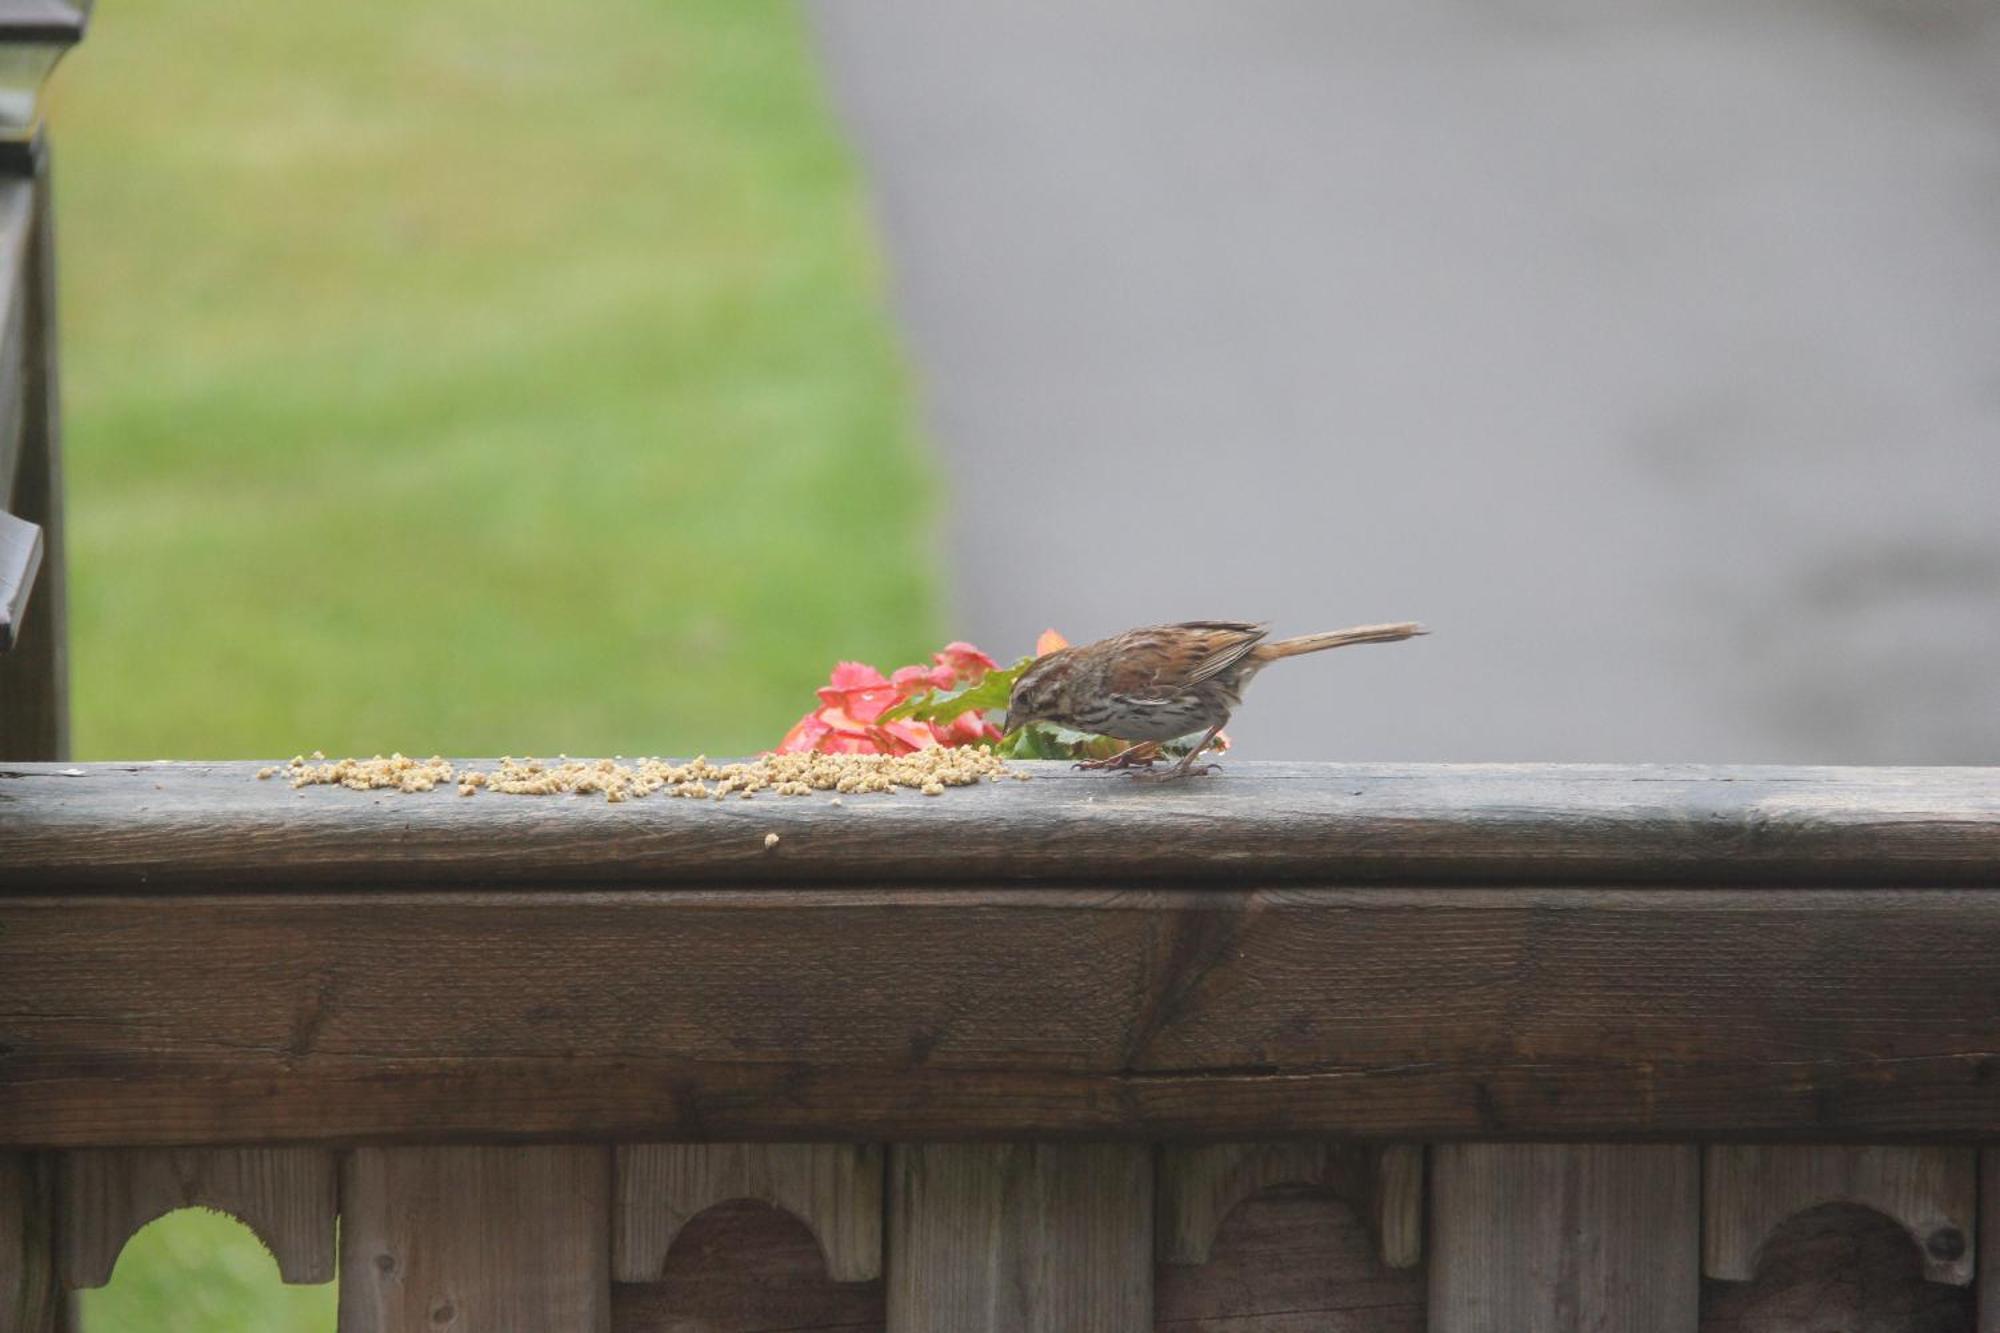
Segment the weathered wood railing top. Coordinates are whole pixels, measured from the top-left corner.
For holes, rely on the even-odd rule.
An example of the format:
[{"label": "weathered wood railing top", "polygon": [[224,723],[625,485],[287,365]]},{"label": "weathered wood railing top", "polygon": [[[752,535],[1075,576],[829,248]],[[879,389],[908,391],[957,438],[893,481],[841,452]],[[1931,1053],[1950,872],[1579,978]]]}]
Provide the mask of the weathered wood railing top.
[{"label": "weathered wood railing top", "polygon": [[0,768],[0,1143],[47,1145],[492,1138],[1463,1137],[1975,1138],[2000,1133],[2000,790],[1993,770],[1512,768],[1240,764],[1224,775],[1168,786],[1042,767],[1033,779],[925,796],[633,801],[293,789],[240,763]]},{"label": "weathered wood railing top", "polygon": [[1748,885],[2000,885],[2000,769],[1246,763],[1192,782],[1150,783],[1047,764],[1022,765],[1034,778],[923,795],[684,800],[661,795],[610,805],[601,796],[529,797],[345,790],[256,780],[254,763],[0,764],[0,887],[13,892],[309,886],[810,883],[912,884],[1451,883]]}]

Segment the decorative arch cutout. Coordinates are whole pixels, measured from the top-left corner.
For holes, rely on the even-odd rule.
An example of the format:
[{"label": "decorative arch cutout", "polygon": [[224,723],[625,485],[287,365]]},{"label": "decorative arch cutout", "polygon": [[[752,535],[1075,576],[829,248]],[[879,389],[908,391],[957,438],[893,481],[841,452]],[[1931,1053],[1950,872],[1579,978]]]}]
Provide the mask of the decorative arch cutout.
[{"label": "decorative arch cutout", "polygon": [[1261,1189],[1231,1208],[1221,1224],[1208,1261],[1198,1265],[1159,1263],[1155,1270],[1155,1321],[1162,1331],[1222,1327],[1232,1329],[1420,1329],[1426,1326],[1426,1280],[1421,1267],[1395,1268],[1382,1264],[1375,1241],[1356,1208],[1324,1185],[1280,1184]]},{"label": "decorative arch cutout", "polygon": [[739,1199],[716,1204],[686,1221],[659,1271],[645,1283],[615,1283],[612,1289],[612,1327],[640,1329],[699,1328],[718,1333],[746,1330],[825,1328],[881,1329],[886,1319],[884,1282],[836,1282],[828,1275],[824,1251],[809,1227],[788,1211],[762,1201]]},{"label": "decorative arch cutout", "polygon": [[1760,1246],[1753,1276],[1747,1281],[1709,1282],[1705,1293],[1702,1333],[1789,1333],[1802,1329],[1837,1328],[1855,1333],[1972,1333],[1974,1300],[1969,1289],[1925,1280],[1923,1254],[1902,1223],[1875,1209],[1859,1204],[1838,1202],[1815,1205],[1780,1222]]},{"label": "decorative arch cutout", "polygon": [[1855,1205],[1882,1215],[1901,1227],[1915,1247],[1926,1281],[1961,1286],[1970,1284],[1974,1268],[1977,1155],[1975,1149],[1882,1147],[1768,1147],[1729,1145],[1704,1150],[1704,1274],[1712,1278],[1748,1282],[1755,1274],[1767,1239],[1787,1220],[1827,1204]]},{"label": "decorative arch cutout", "polygon": [[169,1211],[138,1228],[123,1248],[112,1280],[101,1287],[72,1293],[72,1323],[51,1325],[97,1331],[143,1328],[202,1329],[220,1328],[280,1329],[334,1333],[338,1322],[336,1286],[284,1284],[268,1249],[246,1223],[218,1210],[189,1206]]},{"label": "decorative arch cutout", "polygon": [[613,1270],[616,1281],[636,1283],[656,1281],[682,1228],[697,1215],[719,1203],[748,1199],[782,1209],[806,1225],[820,1246],[829,1278],[837,1282],[861,1282],[881,1276],[884,1157],[880,1145],[814,1144],[656,1144],[619,1148],[615,1176]]},{"label": "decorative arch cutout", "polygon": [[226,1213],[249,1229],[273,1256],[284,1284],[319,1284],[333,1280],[335,1269],[336,1172],[332,1153],[320,1149],[112,1149],[65,1153],[62,1164],[60,1270],[70,1288],[98,1288],[108,1282],[126,1242],[142,1227],[168,1213],[191,1206]]},{"label": "decorative arch cutout", "polygon": [[1156,1189],[1156,1258],[1168,1264],[1201,1264],[1210,1261],[1217,1236],[1231,1211],[1255,1194],[1278,1185],[1311,1185],[1329,1190],[1345,1201],[1367,1225],[1385,1265],[1398,1268],[1413,1266],[1421,1257],[1423,1151],[1420,1146],[1357,1147],[1305,1142],[1273,1142],[1161,1148]]}]

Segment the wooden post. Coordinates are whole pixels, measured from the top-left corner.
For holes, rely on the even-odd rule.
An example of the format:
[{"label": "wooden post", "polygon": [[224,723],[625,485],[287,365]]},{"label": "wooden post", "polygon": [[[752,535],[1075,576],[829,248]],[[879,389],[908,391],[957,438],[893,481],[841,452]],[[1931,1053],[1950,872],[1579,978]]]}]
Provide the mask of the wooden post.
[{"label": "wooden post", "polygon": [[1699,1316],[1699,1156],[1694,1146],[1462,1144],[1432,1150],[1431,1333],[1601,1333],[1696,1333]]},{"label": "wooden post", "polygon": [[25,1153],[0,1153],[0,1333],[60,1333],[64,1326],[63,1303],[56,1275],[52,1173],[47,1158]]},{"label": "wooden post", "polygon": [[[41,569],[11,650],[0,654],[0,760],[60,760],[69,753],[66,569],[58,400],[54,246],[47,147],[38,141],[33,150],[32,195],[26,217],[27,232],[17,271],[8,277],[21,288],[15,298],[21,312],[19,334],[0,348],[0,358],[19,368],[3,379],[19,385],[18,452],[10,478],[0,479],[0,497],[11,488],[11,498],[3,507],[41,529]],[[8,445],[0,443],[0,462],[8,458]]]},{"label": "wooden post", "polygon": [[609,1333],[610,1149],[590,1146],[361,1148],[351,1152],[342,1176],[339,1333]]},{"label": "wooden post", "polygon": [[891,1158],[887,1304],[889,1333],[1140,1333],[1153,1327],[1152,1153],[1145,1144],[932,1144],[895,1146]]}]

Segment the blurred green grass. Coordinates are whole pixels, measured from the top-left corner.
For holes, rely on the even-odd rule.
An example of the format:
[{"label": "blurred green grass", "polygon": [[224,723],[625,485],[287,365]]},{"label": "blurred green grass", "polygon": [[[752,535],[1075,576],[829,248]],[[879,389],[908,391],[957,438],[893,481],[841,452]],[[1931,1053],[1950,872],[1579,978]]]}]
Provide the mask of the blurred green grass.
[{"label": "blurred green grass", "polygon": [[[85,757],[273,757],[295,753],[733,753],[775,743],[836,657],[919,661],[937,642],[933,477],[917,440],[856,169],[829,116],[799,13],[781,0],[603,0],[581,7],[508,0],[321,0],[307,4],[122,0],[99,7],[89,37],[56,74],[52,97],[61,272],[77,753]],[[331,1330],[333,1289],[285,1290],[254,1239],[228,1219],[182,1212],[149,1227],[127,1249],[112,1285],[82,1302],[89,1333]]]},{"label": "blurred green grass", "polygon": [[583,7],[514,0],[325,0],[301,5],[119,0],[57,74],[54,111],[72,519],[76,746],[83,757],[264,757],[322,748],[329,753],[737,752],[774,743],[838,655],[909,661],[935,645],[931,479],[916,439],[855,167],[829,116],[799,14],[772,0],[605,0]]},{"label": "blurred green grass", "polygon": [[336,1319],[337,1284],[282,1286],[274,1260],[239,1222],[223,1214],[204,1210],[181,1210],[146,1225],[126,1244],[109,1287],[80,1293],[84,1333],[334,1333]]}]

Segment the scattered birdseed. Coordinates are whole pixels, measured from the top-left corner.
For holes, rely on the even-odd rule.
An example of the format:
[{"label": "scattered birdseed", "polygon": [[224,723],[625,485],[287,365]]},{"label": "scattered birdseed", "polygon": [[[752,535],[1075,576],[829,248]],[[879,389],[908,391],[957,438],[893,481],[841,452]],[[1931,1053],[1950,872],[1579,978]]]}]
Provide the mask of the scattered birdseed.
[{"label": "scattered birdseed", "polygon": [[[280,771],[294,789],[312,785],[337,785],[356,790],[393,789],[413,793],[433,790],[439,783],[450,783],[455,777],[453,765],[438,755],[426,760],[411,759],[398,753],[386,758],[379,755],[367,760],[347,759],[324,763],[312,763],[302,756],[296,756]],[[314,751],[314,759],[325,759],[319,751]]]},{"label": "scattered birdseed", "polygon": [[683,763],[651,757],[629,761],[503,757],[490,771],[468,770],[462,773],[439,755],[423,761],[401,755],[319,762],[297,755],[285,765],[260,770],[258,777],[283,776],[294,789],[312,785],[337,785],[356,790],[390,789],[417,793],[455,782],[459,796],[473,796],[483,790],[506,795],[601,795],[614,804],[658,793],[688,799],[752,798],[761,793],[796,797],[819,793],[886,793],[901,788],[936,797],[949,788],[1010,777],[1025,781],[1029,774],[1010,768],[989,750],[970,747],[931,747],[905,755],[792,753],[769,754],[746,761],[719,763],[700,755]]}]

